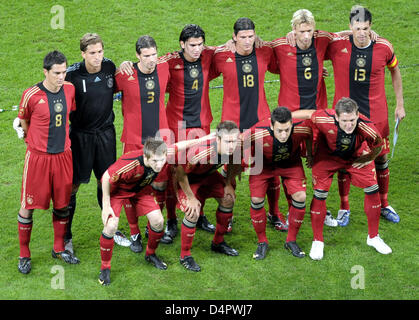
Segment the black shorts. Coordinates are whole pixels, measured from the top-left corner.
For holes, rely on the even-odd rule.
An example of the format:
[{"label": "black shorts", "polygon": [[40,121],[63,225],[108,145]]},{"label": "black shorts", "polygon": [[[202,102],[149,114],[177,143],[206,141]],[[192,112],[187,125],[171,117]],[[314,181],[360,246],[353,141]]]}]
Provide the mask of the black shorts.
[{"label": "black shorts", "polygon": [[100,180],[103,174],[108,168],[112,164],[116,161],[116,138],[114,125],[102,130],[97,130],[93,132],[87,132],[75,130],[70,130],[71,147],[73,155],[73,184],[89,183],[92,170],[95,172],[96,179]]}]

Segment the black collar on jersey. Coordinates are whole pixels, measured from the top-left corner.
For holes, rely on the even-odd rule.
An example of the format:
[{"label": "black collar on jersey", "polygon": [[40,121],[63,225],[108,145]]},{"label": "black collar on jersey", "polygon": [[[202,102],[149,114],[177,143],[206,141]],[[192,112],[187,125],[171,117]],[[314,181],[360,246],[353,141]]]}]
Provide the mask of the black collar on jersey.
[{"label": "black collar on jersey", "polygon": [[184,53],[182,49],[180,52],[179,50],[179,56],[181,57],[184,62],[184,64],[196,64],[200,62],[201,58],[201,55],[196,61],[192,62],[188,61],[184,56]]},{"label": "black collar on jersey", "polygon": [[142,72],[139,68],[137,63],[140,61],[133,63],[133,66],[136,71],[137,71],[137,75],[151,76],[155,73],[157,69],[157,64],[154,69],[150,74],[146,74]]},{"label": "black collar on jersey", "polygon": [[55,95],[60,93],[63,89],[64,85],[60,87],[60,89],[56,92],[52,92],[46,88],[43,84],[43,81],[42,81],[37,84],[37,85],[40,89],[48,94],[50,94]]}]

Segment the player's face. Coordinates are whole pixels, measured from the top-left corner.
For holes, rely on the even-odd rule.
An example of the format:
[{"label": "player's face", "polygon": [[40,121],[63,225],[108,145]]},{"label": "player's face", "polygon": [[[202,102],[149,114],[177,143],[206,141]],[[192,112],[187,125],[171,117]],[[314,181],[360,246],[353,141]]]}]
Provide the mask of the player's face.
[{"label": "player's face", "polygon": [[311,45],[315,26],[311,24],[303,23],[299,24],[301,25],[297,25],[294,29],[296,36],[296,42],[299,48],[304,50],[309,48]]},{"label": "player's face", "polygon": [[340,128],[346,133],[349,134],[353,133],[357,125],[357,121],[359,117],[359,114],[355,112],[351,113],[347,113],[343,112],[339,117],[336,113],[335,117],[338,123]]},{"label": "player's face", "polygon": [[290,136],[292,129],[292,121],[290,121],[286,123],[281,123],[277,121],[276,120],[273,126],[271,124],[271,129],[273,130],[275,138],[282,143],[285,143],[288,139]]},{"label": "player's face", "polygon": [[141,71],[147,74],[148,73],[152,73],[154,70],[156,66],[157,62],[157,49],[153,47],[151,48],[142,48],[140,54],[137,53],[137,57],[139,60],[139,67]]},{"label": "player's face", "polygon": [[94,70],[100,70],[103,59],[104,53],[103,48],[101,43],[98,43],[94,44],[89,44],[84,52],[82,50],[82,56],[85,61],[86,67],[89,71],[89,69]]},{"label": "player's face", "polygon": [[144,157],[145,161],[145,165],[149,167],[155,172],[160,172],[163,168],[166,163],[167,158],[166,154],[162,154],[164,155],[153,155],[149,158]]},{"label": "player's face", "polygon": [[186,60],[190,62],[193,62],[199,59],[203,49],[204,49],[204,42],[202,37],[198,37],[200,38],[190,38],[184,42],[180,41],[181,48],[183,49],[183,53]]},{"label": "player's face", "polygon": [[349,25],[350,28],[353,33],[354,42],[357,47],[364,47],[368,45],[370,41],[370,37],[371,27],[370,21],[364,22],[358,22],[354,21],[353,23]]},{"label": "player's face", "polygon": [[234,40],[236,44],[236,48],[237,52],[241,55],[249,55],[253,50],[253,46],[255,42],[255,31],[253,30],[240,30],[236,36],[233,32],[233,40]]},{"label": "player's face", "polygon": [[44,69],[45,80],[49,89],[55,90],[59,91],[58,90],[64,83],[67,67],[66,63],[61,64],[56,64],[52,65],[51,69],[49,70]]},{"label": "player's face", "polygon": [[224,155],[232,155],[237,147],[239,142],[239,134],[238,130],[232,130],[234,131],[230,133],[226,133],[217,138],[218,140],[218,149],[219,154]]}]

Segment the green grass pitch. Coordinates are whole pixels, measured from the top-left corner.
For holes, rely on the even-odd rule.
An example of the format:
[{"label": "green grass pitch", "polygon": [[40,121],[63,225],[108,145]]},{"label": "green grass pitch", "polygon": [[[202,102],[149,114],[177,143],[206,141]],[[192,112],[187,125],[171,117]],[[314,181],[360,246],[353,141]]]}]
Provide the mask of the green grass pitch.
[{"label": "green grass pitch", "polygon": [[[401,223],[395,224],[380,219],[380,235],[393,249],[392,255],[382,256],[366,245],[367,230],[366,217],[363,211],[363,191],[352,187],[350,197],[352,215],[350,225],[345,228],[325,228],[325,255],[323,261],[312,261],[308,256],[312,239],[310,217],[307,213],[298,237],[299,244],[308,255],[303,259],[294,258],[283,247],[286,235],[276,231],[268,224],[267,233],[271,245],[265,261],[253,261],[252,256],[258,242],[249,217],[250,198],[246,178],[238,185],[234,231],[225,240],[240,252],[239,257],[225,257],[210,251],[211,234],[198,230],[193,245],[192,254],[203,269],[200,273],[187,272],[179,263],[180,236],[170,245],[159,245],[158,254],[168,264],[168,271],[159,271],[146,263],[143,254],[134,254],[127,248],[115,246],[112,264],[112,284],[104,289],[97,281],[100,265],[99,237],[102,229],[101,214],[96,202],[96,186],[93,176],[90,184],[81,186],[73,226],[75,250],[82,263],[75,266],[66,265],[51,258],[53,236],[51,211],[35,210],[31,246],[33,268],[29,275],[21,275],[17,269],[19,250],[17,227],[17,214],[20,204],[20,191],[25,149],[24,143],[17,139],[11,123],[18,113],[11,108],[19,103],[23,90],[43,79],[42,60],[47,52],[57,49],[65,53],[70,64],[81,60],[78,41],[85,32],[98,32],[105,42],[105,55],[118,65],[125,60],[135,60],[134,43],[140,35],[149,34],[156,39],[160,55],[179,49],[178,36],[185,23],[200,24],[206,32],[207,44],[213,45],[222,44],[231,38],[233,24],[238,17],[248,16],[255,22],[257,34],[264,40],[272,40],[289,32],[292,13],[303,7],[313,12],[319,30],[340,31],[348,28],[348,13],[355,1],[239,1],[226,0],[180,1],[153,1],[62,0],[57,3],[65,10],[63,20],[58,20],[57,11],[51,12],[54,2],[29,0],[18,2],[0,1],[1,49],[0,108],[8,111],[0,113],[0,267],[0,299],[11,300],[34,299],[77,299],[204,300],[221,299],[282,300],[342,299],[346,300],[393,299],[415,300],[419,298],[418,218],[419,214],[418,192],[419,176],[417,137],[419,130],[418,92],[419,74],[418,42],[419,2],[395,0],[384,1],[368,0],[361,2],[373,13],[373,29],[392,43],[399,61],[403,79],[406,118],[403,122],[394,158],[390,162],[390,203],[401,215]],[[215,126],[221,117],[222,89],[211,89],[210,94]],[[395,102],[390,75],[386,71],[386,88],[389,108],[391,132],[394,126],[393,114]],[[272,108],[276,105],[279,82],[273,81],[265,85],[268,102]],[[121,153],[120,135],[122,127],[121,104],[117,101],[114,106],[118,141],[118,157]],[[333,183],[327,205],[336,214],[339,203],[336,181]],[[332,63],[326,62],[330,75],[326,80],[330,105],[334,92]],[[215,201],[210,200],[205,208],[210,221],[215,222]],[[360,271],[364,272],[364,288],[353,288]],[[312,198],[311,175],[308,171],[307,209]],[[63,287],[56,287],[56,265],[63,276]],[[127,221],[122,213],[119,229],[129,233]],[[286,203],[281,193],[280,210],[286,214]],[[222,85],[222,78],[212,81],[211,86]],[[140,226],[144,230],[147,218],[140,218]],[[267,80],[277,80],[277,76],[267,73]],[[63,29],[55,28],[61,21]]]}]

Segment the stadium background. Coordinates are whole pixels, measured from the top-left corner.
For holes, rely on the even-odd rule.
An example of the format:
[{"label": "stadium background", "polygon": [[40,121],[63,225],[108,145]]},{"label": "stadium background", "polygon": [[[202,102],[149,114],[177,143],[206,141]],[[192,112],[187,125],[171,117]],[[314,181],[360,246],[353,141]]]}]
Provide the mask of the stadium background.
[{"label": "stadium background", "polygon": [[[24,143],[17,139],[11,123],[18,113],[11,107],[19,103],[23,90],[43,79],[42,60],[47,52],[57,49],[66,54],[69,64],[80,61],[79,40],[85,32],[98,32],[105,42],[105,55],[118,65],[125,60],[135,60],[134,43],[140,35],[149,34],[156,39],[160,55],[179,49],[178,38],[181,30],[186,23],[198,23],[206,32],[206,43],[212,45],[222,44],[230,38],[235,20],[245,15],[255,21],[257,34],[264,40],[271,40],[285,35],[290,29],[290,20],[296,9],[305,8],[313,12],[319,30],[340,31],[348,28],[348,13],[355,1],[271,1],[84,1],[32,1],[0,2],[0,67],[0,110],[0,143],[0,299],[181,299],[256,299],[418,299],[419,276],[418,239],[418,141],[417,137],[419,116],[417,106],[419,102],[417,86],[419,73],[418,44],[419,1],[365,1],[361,3],[370,9],[373,15],[373,29],[392,43],[399,61],[403,79],[405,106],[407,117],[402,124],[394,158],[390,163],[390,202],[402,218],[397,226],[381,219],[380,235],[393,249],[392,255],[382,256],[366,245],[367,228],[363,205],[363,191],[352,187],[350,197],[352,214],[350,225],[345,228],[325,228],[325,257],[321,262],[312,261],[308,256],[312,239],[310,217],[307,213],[298,240],[308,257],[301,259],[293,258],[283,247],[286,235],[268,226],[270,249],[264,261],[254,261],[252,257],[257,241],[249,216],[249,193],[246,178],[239,184],[233,233],[227,236],[227,242],[240,251],[239,257],[225,257],[209,251],[211,235],[198,229],[193,248],[193,255],[202,268],[200,273],[187,272],[179,263],[180,237],[171,245],[160,245],[158,253],[169,266],[167,271],[160,271],[145,263],[143,254],[137,255],[126,248],[115,246],[112,264],[112,285],[104,289],[97,282],[100,264],[99,241],[102,224],[95,194],[95,179],[80,188],[74,226],[74,242],[77,255],[83,262],[75,267],[51,259],[52,235],[51,212],[35,211],[31,245],[33,269],[27,277],[17,272],[19,248],[16,222],[20,199],[20,190],[25,148]],[[275,108],[279,86],[278,77],[268,73],[265,88],[269,105]],[[213,127],[219,122],[222,97],[222,89],[211,89],[210,96],[214,117]],[[395,101],[390,76],[386,71],[386,88],[389,105],[391,133],[394,126],[393,115]],[[64,271],[64,289],[54,289],[55,264],[62,266]],[[120,136],[122,127],[120,102],[115,102],[115,108],[119,156],[121,152]],[[365,289],[353,289],[352,285],[359,266],[365,271]],[[336,214],[338,207],[337,184],[333,183],[327,205]],[[64,10],[63,29],[53,29],[57,12],[50,9],[59,4]],[[334,91],[332,65],[326,62],[330,75],[326,80],[330,106]],[[205,208],[209,219],[214,222],[215,201],[209,201]],[[312,196],[310,171],[306,171],[308,178],[307,209]],[[120,228],[128,234],[127,219],[122,215]],[[280,201],[280,211],[287,213],[283,194]],[[210,84],[212,88],[223,83],[221,77]],[[142,231],[147,221],[143,217],[140,221]]]}]

